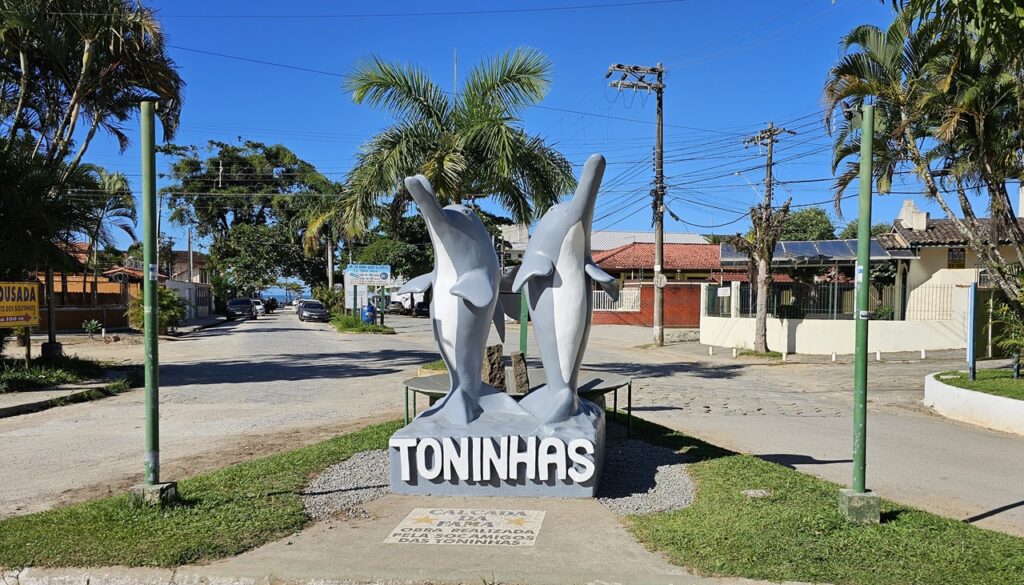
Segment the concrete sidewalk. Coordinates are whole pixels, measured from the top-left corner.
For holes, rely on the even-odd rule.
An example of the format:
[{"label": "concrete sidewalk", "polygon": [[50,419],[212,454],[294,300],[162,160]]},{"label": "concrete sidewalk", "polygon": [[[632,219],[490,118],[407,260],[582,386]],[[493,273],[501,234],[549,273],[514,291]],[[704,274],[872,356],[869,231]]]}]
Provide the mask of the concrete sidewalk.
[{"label": "concrete sidewalk", "polygon": [[[665,585],[751,585],[764,582],[742,579],[701,577],[690,574],[635,542],[617,517],[595,499],[579,499],[478,497],[433,497],[389,495],[363,505],[369,513],[369,518],[333,519],[316,523],[306,530],[231,559],[170,570],[138,569],[30,569],[7,581],[8,585],[81,584],[126,583],[246,583],[331,584],[371,583],[375,584],[514,583],[537,585],[610,584]],[[534,546],[501,546],[406,544],[384,544],[389,534],[415,508],[441,509],[544,510],[545,516]]]}]

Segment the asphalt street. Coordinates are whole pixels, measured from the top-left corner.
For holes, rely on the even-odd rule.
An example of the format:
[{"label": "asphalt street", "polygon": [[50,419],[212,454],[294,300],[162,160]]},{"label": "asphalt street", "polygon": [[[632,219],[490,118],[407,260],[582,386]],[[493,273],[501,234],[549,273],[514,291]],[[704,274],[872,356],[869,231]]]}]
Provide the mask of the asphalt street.
[{"label": "asphalt street", "polygon": [[[298,322],[292,313],[281,313],[253,322],[234,322],[161,344],[161,454],[165,478],[176,479],[212,468],[317,441],[367,421],[399,417],[403,403],[401,381],[436,357],[428,319],[390,318],[398,336],[340,335],[325,324]],[[785,363],[707,354],[707,347],[689,341],[651,349],[649,329],[621,326],[595,326],[584,366],[634,376],[636,414],[736,451],[748,452],[843,484],[850,482],[852,433],[852,363],[841,362]],[[882,496],[993,529],[1024,535],[1024,439],[946,420],[920,406],[925,374],[961,366],[961,352],[949,352],[924,359],[900,357],[869,365],[868,485]],[[116,397],[0,421],[0,516],[24,513],[124,489],[141,478],[143,467],[143,392],[138,390]],[[506,350],[518,349],[518,328],[513,325],[507,331]],[[138,344],[120,348],[126,361],[142,357]],[[536,366],[536,351],[530,339],[528,354]],[[72,346],[86,356],[91,345]]]}]

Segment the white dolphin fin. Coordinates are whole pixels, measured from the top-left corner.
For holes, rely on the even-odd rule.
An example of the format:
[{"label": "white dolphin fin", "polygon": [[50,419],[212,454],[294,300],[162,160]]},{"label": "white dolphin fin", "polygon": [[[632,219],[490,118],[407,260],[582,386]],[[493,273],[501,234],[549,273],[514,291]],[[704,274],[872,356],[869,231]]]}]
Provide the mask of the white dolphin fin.
[{"label": "white dolphin fin", "polygon": [[519,268],[513,283],[512,292],[519,292],[527,281],[532,278],[539,276],[546,276],[551,274],[555,268],[554,262],[549,258],[538,253],[528,254],[524,257],[523,263]]},{"label": "white dolphin fin", "polygon": [[489,306],[496,294],[495,283],[488,279],[483,271],[473,270],[460,276],[450,290],[451,294],[462,299],[474,307],[481,308]]},{"label": "white dolphin fin", "polygon": [[433,284],[434,273],[427,273],[414,278],[405,283],[395,294],[398,295],[412,293],[422,293],[429,289]]},{"label": "white dolphin fin", "polygon": [[502,343],[505,341],[505,314],[502,303],[499,296],[493,315],[493,321],[497,332]]},{"label": "white dolphin fin", "polygon": [[612,276],[605,272],[594,263],[589,263],[585,265],[585,271],[588,276],[599,284],[612,299],[613,302],[618,300],[618,281]]}]

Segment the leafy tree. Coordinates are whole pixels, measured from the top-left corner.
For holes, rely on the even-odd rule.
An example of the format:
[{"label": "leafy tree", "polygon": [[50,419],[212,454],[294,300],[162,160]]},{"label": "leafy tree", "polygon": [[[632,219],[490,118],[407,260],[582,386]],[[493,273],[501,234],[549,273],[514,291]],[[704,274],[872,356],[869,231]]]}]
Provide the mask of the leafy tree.
[{"label": "leafy tree", "polygon": [[766,203],[759,203],[750,209],[752,227],[746,238],[738,234],[728,240],[738,251],[746,253],[750,261],[750,280],[756,284],[755,326],[754,351],[765,353],[769,351],[767,340],[768,295],[773,278],[771,267],[775,246],[781,235],[786,219],[789,214],[791,199],[787,199],[778,210]]},{"label": "leafy tree", "polygon": [[[857,219],[854,219],[849,222],[839,234],[837,239],[856,239],[858,235],[859,224]],[[891,224],[881,223],[871,225],[870,232],[871,236],[873,237],[889,233],[893,230]]]},{"label": "leafy tree", "polygon": [[351,231],[368,228],[380,199],[392,195],[402,204],[408,197],[403,185],[403,178],[420,172],[428,177],[443,204],[493,195],[516,220],[526,222],[550,206],[575,185],[569,162],[539,137],[530,135],[520,126],[518,116],[526,108],[541,101],[548,89],[551,64],[545,56],[532,49],[516,49],[473,67],[459,92],[452,96],[443,91],[419,67],[389,63],[375,56],[360,63],[345,81],[345,88],[352,93],[353,101],[382,108],[397,116],[394,124],[371,139],[359,156],[347,182],[352,192],[345,209],[345,221]]},{"label": "leafy tree", "polygon": [[386,264],[391,266],[393,274],[411,278],[432,271],[433,257],[424,247],[388,238],[376,238],[367,245],[359,249],[358,258],[359,263],[374,264]]},{"label": "leafy tree", "polygon": [[825,210],[819,207],[811,207],[790,213],[783,221],[779,241],[787,241],[829,240],[835,238],[835,226]]},{"label": "leafy tree", "polygon": [[234,227],[223,236],[215,239],[209,249],[209,262],[224,277],[229,290],[234,291],[234,296],[241,295],[249,296],[273,285],[283,275],[284,267],[291,262],[295,247],[288,233],[281,226],[269,225],[240,224]]}]

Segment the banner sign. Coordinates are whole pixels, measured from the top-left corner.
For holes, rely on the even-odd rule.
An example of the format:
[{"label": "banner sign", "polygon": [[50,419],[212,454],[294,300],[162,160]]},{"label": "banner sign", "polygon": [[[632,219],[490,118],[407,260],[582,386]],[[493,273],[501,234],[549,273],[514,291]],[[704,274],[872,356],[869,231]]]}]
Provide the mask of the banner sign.
[{"label": "banner sign", "polygon": [[390,265],[349,264],[344,273],[349,276],[355,284],[384,286],[391,280],[391,269]]},{"label": "banner sign", "polygon": [[39,285],[35,282],[0,282],[0,327],[8,328],[39,325]]}]

